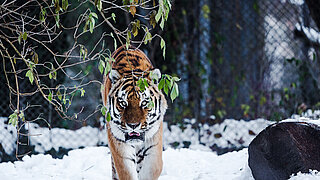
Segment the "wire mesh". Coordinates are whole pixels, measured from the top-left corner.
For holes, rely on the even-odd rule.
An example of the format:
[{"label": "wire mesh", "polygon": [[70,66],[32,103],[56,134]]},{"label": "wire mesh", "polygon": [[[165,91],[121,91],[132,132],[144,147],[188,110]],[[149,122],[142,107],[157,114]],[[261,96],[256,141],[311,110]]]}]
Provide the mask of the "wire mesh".
[{"label": "wire mesh", "polygon": [[[213,51],[215,68],[206,68],[213,75],[210,81],[214,83],[218,90],[226,89],[222,92],[218,91],[214,92],[217,97],[211,97],[217,101],[219,95],[224,93],[231,106],[224,107],[229,112],[229,116],[236,118],[243,113],[242,104],[249,104],[256,109],[256,116],[272,113],[277,108],[284,109],[278,106],[273,108],[274,102],[280,102],[283,95],[283,89],[292,86],[292,82],[299,80],[299,69],[292,61],[298,60],[305,62],[315,80],[319,80],[320,74],[318,61],[312,61],[316,57],[320,57],[317,50],[320,42],[320,35],[318,31],[320,16],[316,16],[320,11],[312,10],[307,7],[320,7],[319,1],[278,0],[218,1],[202,1],[209,4],[214,9],[210,14],[210,20],[203,20],[202,31],[211,37],[210,41],[215,43],[214,47],[207,48],[206,51]],[[32,96],[20,99],[23,107],[28,103],[42,106],[29,109],[25,115],[30,120],[37,118],[40,114],[49,121],[53,129],[45,128],[46,124],[33,125],[27,128],[34,133],[30,138],[33,143],[29,145],[34,146],[33,153],[52,153],[59,157],[61,151],[88,146],[106,145],[106,134],[98,120],[90,124],[96,128],[82,124],[77,126],[65,125],[70,122],[61,120],[58,115],[42,97],[39,93]],[[240,129],[238,125],[228,127],[228,134],[224,133],[222,138],[219,134],[225,127],[212,128],[201,125],[197,135],[197,131],[190,131],[190,137],[184,137],[187,145],[190,139],[200,139],[199,143],[206,144],[213,150],[217,151],[224,148],[242,148],[248,146],[248,142],[244,143],[242,137],[254,137],[264,124],[260,126],[248,123],[248,128]],[[5,154],[13,156],[16,142],[15,129],[7,125],[6,119],[1,119],[0,128],[0,161],[8,160]],[[1,64],[1,85],[0,117],[8,117],[13,111],[7,106],[16,99],[10,99],[8,87],[3,72],[4,68]],[[21,77],[20,84],[22,90],[31,91],[33,87],[26,78]],[[86,101],[88,106],[95,107],[100,96],[96,88],[92,88],[91,94],[96,95],[96,100]],[[165,141],[171,146],[185,147],[185,144],[174,144],[175,138],[164,135]],[[297,99],[304,99],[303,89],[293,91]],[[207,47],[210,42],[206,41],[200,47]],[[61,129],[57,130],[56,127],[63,127],[76,130]],[[184,53],[181,57],[182,61],[187,58]],[[266,98],[265,102],[261,100],[262,94]],[[9,81],[13,82],[13,77],[9,75]],[[273,103],[268,104],[268,99],[272,99]],[[180,131],[172,129],[168,128],[168,131]],[[201,105],[209,104],[206,100]],[[79,109],[83,101],[75,109]],[[206,74],[204,78],[211,78]],[[193,129],[192,125],[185,125]],[[256,98],[255,104],[251,101]],[[288,115],[293,112],[284,112]],[[206,52],[201,54],[204,58]],[[206,38],[200,35],[200,39]],[[312,89],[307,85],[306,89]],[[246,129],[252,129],[251,133]],[[186,68],[181,66],[181,70]],[[231,89],[228,87],[238,87]],[[85,89],[89,93],[90,89]],[[55,123],[59,121],[64,123]]]}]

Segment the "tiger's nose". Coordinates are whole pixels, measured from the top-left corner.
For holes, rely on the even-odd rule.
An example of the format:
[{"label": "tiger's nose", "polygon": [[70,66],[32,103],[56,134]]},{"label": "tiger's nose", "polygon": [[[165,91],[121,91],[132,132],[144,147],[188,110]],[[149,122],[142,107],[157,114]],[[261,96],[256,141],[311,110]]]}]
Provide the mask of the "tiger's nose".
[{"label": "tiger's nose", "polygon": [[127,124],[130,128],[135,129],[141,124],[139,123],[127,123]]}]

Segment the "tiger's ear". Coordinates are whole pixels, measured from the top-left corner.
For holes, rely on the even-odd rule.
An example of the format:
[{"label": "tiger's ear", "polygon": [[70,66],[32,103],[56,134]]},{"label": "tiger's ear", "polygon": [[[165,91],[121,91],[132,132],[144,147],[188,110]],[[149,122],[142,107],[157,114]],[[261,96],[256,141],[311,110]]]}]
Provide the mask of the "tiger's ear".
[{"label": "tiger's ear", "polygon": [[161,78],[161,73],[159,69],[154,69],[154,70],[150,72],[150,77],[152,80],[156,80],[157,84],[158,83],[160,78]]},{"label": "tiger's ear", "polygon": [[112,69],[109,73],[109,79],[111,80],[112,84],[116,83],[120,78],[120,75],[117,70]]}]

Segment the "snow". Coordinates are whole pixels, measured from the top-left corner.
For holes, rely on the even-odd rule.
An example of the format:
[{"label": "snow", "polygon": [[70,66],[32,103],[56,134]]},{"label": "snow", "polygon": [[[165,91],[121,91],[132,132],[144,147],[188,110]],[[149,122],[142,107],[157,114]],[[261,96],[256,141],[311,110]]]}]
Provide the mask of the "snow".
[{"label": "snow", "polygon": [[317,43],[320,43],[320,33],[314,29],[309,27],[301,26],[300,24],[296,24],[296,28],[298,31],[302,31],[310,41]]},{"label": "snow", "polygon": [[[111,179],[111,156],[108,148],[104,147],[88,147],[88,148],[73,150],[69,152],[68,156],[64,156],[63,159],[54,159],[49,155],[38,154],[40,155],[25,156],[21,162],[17,161],[13,163],[9,162],[0,164],[0,180],[18,180],[20,179],[31,180],[56,179],[54,180],[70,179],[74,180],[81,179],[93,179],[97,180],[104,179]],[[211,152],[204,152],[199,150],[181,149],[174,149],[168,148],[163,154],[164,167],[159,180],[191,180],[195,179],[204,180],[209,180],[216,179],[216,180],[252,178],[250,172],[247,168],[247,149],[244,149],[238,152],[234,152],[219,156]]]},{"label": "snow", "polygon": [[294,176],[293,176],[289,179],[292,180],[319,180],[320,178],[320,173],[318,171],[314,170],[310,170],[310,173],[309,174],[305,173],[302,173],[300,172],[296,174],[298,175]]},{"label": "snow", "polygon": [[[6,153],[11,154],[13,153],[16,147],[16,143],[17,135],[16,130],[14,126],[5,124],[5,123],[7,120],[7,118],[1,117],[0,118],[0,143],[5,151]],[[0,159],[1,161],[1,157]]]},{"label": "snow", "polygon": [[[299,5],[303,5],[304,4],[304,0],[290,0],[288,1],[292,4]],[[288,0],[281,0],[282,3],[284,3]]]},{"label": "snow", "polygon": [[[111,155],[108,147],[89,147],[82,149],[73,150],[61,159],[55,159],[48,155],[41,154],[37,155],[26,156],[20,161],[0,163],[0,180],[41,180],[45,179],[60,180],[89,180],[93,179],[98,180],[107,179],[111,179]],[[247,149],[232,152],[219,156],[212,152],[207,152],[198,150],[182,149],[175,149],[169,148],[163,152],[164,167],[159,180],[227,180],[253,180],[252,175],[247,163],[248,155]],[[295,180],[320,179],[320,173],[312,170],[310,174],[299,173],[295,176],[291,176],[291,180]]]},{"label": "snow", "polygon": [[66,149],[76,149],[82,147],[92,146],[96,146],[102,144],[106,144],[107,135],[106,131],[99,131],[99,129],[90,126],[86,126],[81,128],[77,130],[71,130],[60,128],[52,128],[50,131],[49,128],[41,127],[37,124],[33,123],[29,123],[27,127],[31,136],[29,137],[31,145],[35,145],[35,151],[41,153],[48,151],[53,148],[58,151],[60,146]]}]

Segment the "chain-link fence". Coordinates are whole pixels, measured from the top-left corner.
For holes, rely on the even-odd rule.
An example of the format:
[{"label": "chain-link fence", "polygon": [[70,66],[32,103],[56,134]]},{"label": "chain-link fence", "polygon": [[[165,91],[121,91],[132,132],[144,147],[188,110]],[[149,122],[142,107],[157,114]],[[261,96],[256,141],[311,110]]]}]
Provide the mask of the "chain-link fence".
[{"label": "chain-link fence", "polygon": [[[198,144],[204,144],[212,150],[221,153],[230,150],[246,147],[250,141],[260,130],[268,125],[269,121],[242,121],[220,120],[228,117],[254,119],[258,117],[265,117],[273,119],[280,119],[306,109],[319,107],[320,98],[319,93],[320,88],[319,51],[320,37],[319,28],[320,16],[316,16],[320,11],[318,1],[288,0],[268,0],[230,1],[220,0],[210,1],[202,0],[199,6],[200,16],[200,29],[194,42],[192,37],[186,36],[189,41],[182,42],[180,54],[175,54],[175,66],[182,79],[180,85],[182,103],[186,106],[192,106],[199,100],[199,108],[188,109],[180,108],[181,103],[173,104],[166,117],[166,121],[171,124],[171,117],[184,117],[178,115],[189,111],[198,110],[203,112],[201,121],[187,122],[181,118],[180,125],[166,127],[164,134],[164,141],[167,146],[180,147],[192,147]],[[36,153],[50,153],[59,158],[70,149],[88,146],[106,145],[106,135],[99,114],[92,118],[92,123],[81,123],[61,119],[54,109],[38,94],[20,99],[21,106],[34,105],[26,113],[27,120],[33,120],[40,115],[52,125],[52,129],[45,128],[47,123],[36,122],[25,125],[25,133],[31,133],[29,138],[22,137],[21,142],[29,144],[27,149],[22,149],[20,154],[29,152]],[[14,159],[17,136],[13,127],[7,124],[7,118],[2,118],[0,124],[0,161]],[[14,100],[15,96],[11,96],[3,72],[5,68],[2,63],[0,79],[2,84],[1,88],[0,117],[7,117],[12,113],[12,109],[8,105]],[[93,109],[101,102],[98,88],[93,87],[85,90],[90,96],[75,105],[75,109],[80,109],[85,104]],[[191,43],[199,43],[199,49],[194,51],[201,60],[199,74],[191,75],[189,69],[198,66],[189,61],[191,55],[187,52]],[[173,7],[173,15],[178,15],[182,8],[182,21],[188,20],[189,12],[176,0]],[[19,77],[21,91],[32,91],[33,86],[23,77]],[[201,74],[199,81],[204,82],[196,88],[202,88],[199,96],[194,95],[200,92],[191,85],[192,77]],[[170,22],[167,31],[176,29],[174,22]],[[218,120],[207,118],[214,113]],[[12,76],[8,76],[10,82],[13,82]],[[167,44],[174,43],[167,39]],[[60,83],[68,83],[61,79]],[[186,25],[186,29],[191,28]]]}]

